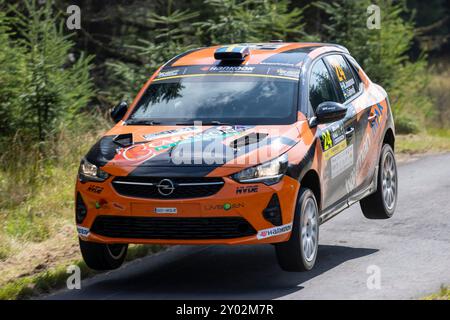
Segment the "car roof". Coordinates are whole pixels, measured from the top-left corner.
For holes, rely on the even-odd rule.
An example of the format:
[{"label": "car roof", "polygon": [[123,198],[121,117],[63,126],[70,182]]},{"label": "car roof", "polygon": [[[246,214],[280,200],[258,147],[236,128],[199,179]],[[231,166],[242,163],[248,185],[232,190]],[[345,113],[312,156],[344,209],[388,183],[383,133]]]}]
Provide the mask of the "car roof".
[{"label": "car roof", "polygon": [[254,65],[262,64],[267,65],[286,65],[299,67],[303,64],[305,59],[313,59],[323,53],[335,51],[345,53],[350,53],[345,47],[336,44],[308,42],[303,43],[281,42],[269,42],[265,43],[243,43],[226,45],[222,45],[193,49],[179,55],[167,62],[165,66],[170,67],[201,65],[215,65],[221,62],[215,59],[214,54],[220,48],[226,47],[231,49],[237,47],[248,47],[251,51],[243,63]]}]

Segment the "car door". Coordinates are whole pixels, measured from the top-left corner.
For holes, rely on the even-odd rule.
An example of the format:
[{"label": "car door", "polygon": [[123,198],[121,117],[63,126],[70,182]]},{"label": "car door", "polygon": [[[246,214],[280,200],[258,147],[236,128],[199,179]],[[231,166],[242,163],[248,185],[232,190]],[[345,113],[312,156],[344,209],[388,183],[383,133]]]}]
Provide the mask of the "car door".
[{"label": "car door", "polygon": [[377,159],[368,159],[367,155],[373,144],[372,127],[376,126],[376,121],[378,116],[383,111],[378,108],[384,108],[380,105],[373,106],[368,102],[370,99],[366,95],[363,84],[356,71],[349,62],[344,55],[330,55],[325,59],[335,71],[334,77],[338,85],[338,92],[344,104],[350,110],[352,110],[356,117],[354,122],[355,134],[354,146],[357,156],[350,177],[346,182],[346,188],[349,195],[356,194],[369,186],[372,180],[376,165]]},{"label": "car door", "polygon": [[356,81],[359,86],[361,94],[355,101],[357,113],[357,135],[359,138],[359,159],[354,182],[355,188],[355,200],[359,200],[358,193],[363,193],[372,182],[379,160],[378,156],[372,156],[374,151],[380,151],[380,141],[383,132],[381,123],[384,121],[388,111],[388,103],[387,99],[378,103],[373,102],[374,95],[370,94],[369,89],[363,83],[358,73],[360,67],[354,58],[348,55],[347,61],[355,76]]},{"label": "car door", "polygon": [[[320,124],[317,131],[321,146],[321,159],[320,175],[323,182],[322,187],[323,199],[322,207],[324,211],[336,205],[346,202],[348,192],[345,187],[345,183],[350,177],[355,156],[353,147],[355,128],[354,129],[355,115],[350,109],[344,119],[334,122],[326,124]],[[324,58],[316,61],[311,68],[311,72],[309,80],[309,100],[310,106],[314,112],[320,103],[327,101],[342,102],[342,98],[339,93],[336,80],[329,65]]]}]

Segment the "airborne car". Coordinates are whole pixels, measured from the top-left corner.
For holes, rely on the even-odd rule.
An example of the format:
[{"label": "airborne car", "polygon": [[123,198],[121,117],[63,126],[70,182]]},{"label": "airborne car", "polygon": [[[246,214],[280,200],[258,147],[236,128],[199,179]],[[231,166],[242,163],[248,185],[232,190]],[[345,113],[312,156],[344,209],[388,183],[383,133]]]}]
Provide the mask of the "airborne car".
[{"label": "airborne car", "polygon": [[82,255],[89,268],[102,270],[118,268],[125,259],[128,244],[274,244],[280,267],[288,271],[304,271],[313,268],[317,257],[320,225],[358,201],[365,216],[371,219],[386,219],[392,216],[396,208],[398,189],[397,169],[394,155],[395,133],[391,110],[386,92],[371,80],[345,48],[339,45],[316,43],[275,43],[227,45],[196,49],[184,53],[169,61],[153,74],[130,106],[123,101],[110,113],[117,124],[98,141],[81,161],[76,187],[76,220]]}]

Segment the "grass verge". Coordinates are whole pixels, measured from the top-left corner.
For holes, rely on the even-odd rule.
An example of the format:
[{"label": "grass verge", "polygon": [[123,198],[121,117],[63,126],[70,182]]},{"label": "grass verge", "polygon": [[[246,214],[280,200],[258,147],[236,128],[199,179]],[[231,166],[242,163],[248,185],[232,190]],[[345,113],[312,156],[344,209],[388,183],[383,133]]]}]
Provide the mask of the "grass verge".
[{"label": "grass verge", "polygon": [[[88,268],[84,261],[79,260],[65,265],[61,265],[53,269],[47,270],[30,276],[12,280],[0,288],[0,300],[5,300],[28,299],[42,294],[46,294],[58,289],[64,288],[68,277],[67,268],[70,265],[74,265],[79,267],[81,272],[81,280],[99,273]],[[152,253],[158,252],[164,249],[166,247],[155,245],[135,245],[130,247],[127,256],[126,261],[131,261],[145,256]]]},{"label": "grass verge", "polygon": [[440,292],[435,294],[425,297],[425,300],[450,300],[450,287],[446,287],[442,286]]},{"label": "grass verge", "polygon": [[414,135],[398,135],[396,138],[396,151],[399,153],[413,154],[422,153],[450,152],[450,130],[435,130],[426,133],[422,133]]}]

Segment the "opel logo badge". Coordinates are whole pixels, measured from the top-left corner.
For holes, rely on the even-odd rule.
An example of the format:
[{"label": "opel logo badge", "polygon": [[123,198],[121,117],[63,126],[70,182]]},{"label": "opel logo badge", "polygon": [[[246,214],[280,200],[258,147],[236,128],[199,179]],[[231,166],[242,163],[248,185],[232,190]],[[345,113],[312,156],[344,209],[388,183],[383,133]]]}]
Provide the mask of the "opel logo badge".
[{"label": "opel logo badge", "polygon": [[171,180],[167,179],[164,179],[159,182],[160,183],[156,186],[157,188],[159,193],[164,196],[168,196],[172,194],[174,192],[175,188],[174,184]]}]

